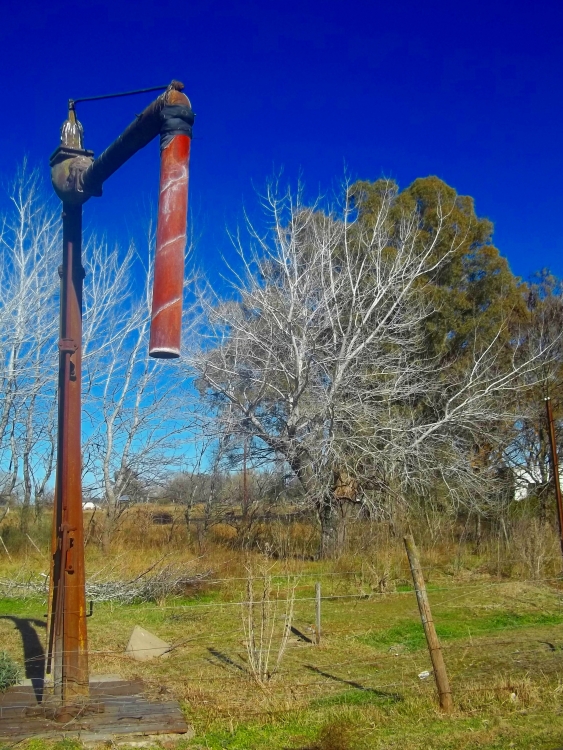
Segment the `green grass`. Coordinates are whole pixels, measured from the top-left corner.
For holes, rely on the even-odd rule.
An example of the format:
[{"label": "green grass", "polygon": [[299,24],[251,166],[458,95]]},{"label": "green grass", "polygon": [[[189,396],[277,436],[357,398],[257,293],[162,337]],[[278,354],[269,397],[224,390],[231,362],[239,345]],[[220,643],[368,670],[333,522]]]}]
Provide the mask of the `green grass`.
[{"label": "green grass", "polygon": [[[204,738],[206,750],[269,750],[273,748],[303,748],[305,743],[309,744],[316,734],[311,728],[294,721],[276,722],[267,721],[259,723],[256,722],[233,726],[232,730],[218,730],[207,732]],[[200,748],[203,737],[192,740],[191,746]]]},{"label": "green grass", "polygon": [[[440,621],[435,621],[436,632],[440,640],[445,641],[491,635],[503,631],[563,624],[563,613],[549,613],[537,612],[519,613],[511,611],[499,612],[489,616],[477,617],[469,612],[464,612],[460,618],[460,610],[454,610],[440,613]],[[421,622],[405,621],[385,630],[362,636],[358,639],[367,645],[377,648],[389,647],[399,645],[410,651],[415,651],[426,647],[426,641]]]},{"label": "green grass", "polygon": [[[477,578],[473,581],[435,580],[429,594],[439,637],[446,643],[444,651],[457,710],[450,718],[439,714],[433,680],[420,681],[417,674],[430,667],[414,594],[408,586],[401,593],[363,598],[362,582],[346,579],[323,582],[323,594],[337,597],[323,601],[323,639],[319,648],[292,634],[279,676],[261,688],[249,676],[239,601],[245,596],[244,582],[214,586],[191,597],[175,598],[159,603],[124,606],[98,604],[88,623],[92,673],[142,677],[156,700],[164,696],[178,700],[197,733],[193,739],[179,741],[178,750],[335,750],[326,743],[335,722],[348,721],[355,731],[348,747],[337,750],[525,750],[553,750],[563,743],[563,714],[560,709],[563,679],[563,615],[560,591],[545,585]],[[12,617],[44,622],[45,602],[39,598],[26,600],[0,599],[0,643],[19,664],[23,664],[21,637]],[[136,623],[172,643],[183,643],[169,659],[140,663],[124,658],[123,652],[132,628]],[[300,581],[299,598],[295,605],[295,627],[307,636],[314,622],[313,575]],[[70,740],[54,743],[33,740],[22,744],[21,750],[77,750],[79,745]],[[397,657],[388,648],[402,644]],[[555,644],[555,650],[541,644],[543,640]],[[43,640],[45,629],[35,625]]]},{"label": "green grass", "polygon": [[355,688],[338,693],[334,695],[320,698],[312,701],[308,706],[312,709],[321,709],[333,706],[358,706],[373,705],[382,706],[392,704],[403,699],[401,695],[387,693],[373,689]]},{"label": "green grass", "polygon": [[412,584],[404,583],[400,584],[397,584],[396,589],[397,592],[402,593],[408,592],[414,590]]},{"label": "green grass", "polygon": [[35,598],[16,599],[18,598],[0,598],[0,615],[9,613],[10,616],[28,615],[33,616],[37,616],[38,609],[46,613],[46,605],[40,597]]}]

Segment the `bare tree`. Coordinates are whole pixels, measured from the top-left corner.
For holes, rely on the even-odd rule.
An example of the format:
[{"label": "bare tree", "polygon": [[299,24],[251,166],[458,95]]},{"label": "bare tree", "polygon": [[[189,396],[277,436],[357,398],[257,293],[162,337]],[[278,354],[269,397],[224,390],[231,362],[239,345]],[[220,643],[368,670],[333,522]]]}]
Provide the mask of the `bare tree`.
[{"label": "bare tree", "polygon": [[22,525],[27,526],[30,503],[34,498],[42,496],[52,475],[55,443],[53,426],[56,406],[58,277],[56,270],[60,245],[60,235],[56,214],[44,200],[38,175],[24,165],[9,191],[9,207],[2,220],[0,235],[2,264],[0,268],[0,399],[0,463],[11,479],[3,490],[9,494],[17,487],[22,501]]},{"label": "bare tree", "polygon": [[91,295],[91,324],[95,327],[86,350],[85,368],[88,387],[85,404],[86,438],[85,445],[86,473],[93,491],[101,491],[104,501],[105,515],[103,545],[107,548],[119,519],[139,484],[154,485],[164,481],[171,468],[178,465],[180,434],[185,433],[189,415],[180,400],[180,383],[173,364],[153,360],[148,357],[148,341],[150,322],[150,274],[144,273],[146,279],[141,294],[135,293],[133,266],[137,254],[131,246],[123,259],[119,258],[117,250],[110,252],[104,244],[92,249],[90,264],[96,269],[92,276],[100,280],[93,284]]},{"label": "bare tree", "polygon": [[[84,413],[83,424],[85,491],[104,498],[109,535],[122,508],[122,497],[133,494],[132,487],[162,477],[176,464],[179,434],[190,421],[189,408],[180,399],[175,367],[148,360],[148,330],[150,318],[149,276],[132,245],[125,252],[91,236],[84,246],[84,262],[87,279],[84,292],[83,331],[83,363]],[[7,498],[17,494],[23,506],[22,524],[27,525],[30,505],[40,502],[52,484],[56,449],[59,280],[57,269],[60,261],[61,237],[58,212],[44,195],[38,175],[24,167],[8,193],[8,203],[0,223],[0,454],[0,493]],[[145,280],[138,292],[137,277]]]},{"label": "bare tree", "polygon": [[307,206],[288,193],[279,198],[274,189],[268,190],[264,200],[271,217],[271,230],[264,237],[251,228],[250,248],[237,240],[243,271],[235,275],[232,299],[225,301],[211,295],[202,301],[208,315],[201,333],[204,343],[189,361],[209,410],[214,413],[216,434],[250,441],[255,461],[283,459],[302,483],[307,498],[318,511],[322,532],[321,554],[329,554],[343,541],[344,517],[375,490],[404,497],[410,492],[420,492],[438,476],[458,498],[472,499],[488,479],[486,471],[474,472],[471,461],[473,447],[503,422],[514,422],[514,411],[507,406],[506,395],[521,387],[524,372],[530,380],[539,364],[538,354],[522,358],[518,334],[512,337],[513,348],[508,362],[501,330],[483,343],[474,343],[470,366],[459,369],[455,362],[439,364],[425,353],[423,323],[432,311],[426,288],[463,239],[447,224],[451,207],[438,201],[436,232],[422,235],[417,209],[397,211],[397,190],[390,184],[382,199],[376,219],[370,226],[358,221],[345,189],[342,204],[329,212]]}]

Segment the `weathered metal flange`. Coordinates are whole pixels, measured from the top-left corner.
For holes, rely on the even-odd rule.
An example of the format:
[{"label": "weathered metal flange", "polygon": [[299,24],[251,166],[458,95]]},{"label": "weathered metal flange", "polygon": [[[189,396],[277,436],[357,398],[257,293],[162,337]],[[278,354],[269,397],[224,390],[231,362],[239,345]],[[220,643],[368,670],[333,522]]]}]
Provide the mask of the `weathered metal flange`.
[{"label": "weathered metal flange", "polygon": [[[51,176],[53,187],[57,195],[63,202],[76,205],[85,203],[95,193],[83,191],[82,176],[93,162],[93,152],[88,150],[71,148],[60,145],[50,158]],[[96,195],[102,195],[100,190]]]}]

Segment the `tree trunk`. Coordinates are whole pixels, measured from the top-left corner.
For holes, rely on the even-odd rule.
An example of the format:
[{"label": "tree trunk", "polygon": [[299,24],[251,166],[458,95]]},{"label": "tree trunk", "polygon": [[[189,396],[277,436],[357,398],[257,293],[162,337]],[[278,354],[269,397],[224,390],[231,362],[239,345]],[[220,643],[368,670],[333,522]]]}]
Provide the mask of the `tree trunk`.
[{"label": "tree trunk", "polygon": [[105,554],[109,553],[112,541],[116,528],[117,522],[119,514],[113,511],[116,509],[108,508],[105,515],[101,538],[101,544],[102,550]]},{"label": "tree trunk", "polygon": [[339,538],[338,527],[339,515],[335,506],[335,502],[331,496],[327,495],[322,500],[318,508],[318,513],[321,530],[321,536],[319,554],[319,558],[324,559],[335,557],[338,551],[338,544]]},{"label": "tree trunk", "polygon": [[347,534],[347,525],[358,497],[359,489],[359,482],[344,469],[334,468],[333,473],[333,480],[330,493],[324,495],[318,510],[321,527],[321,535],[320,558],[335,557],[341,554],[344,550]]},{"label": "tree trunk", "polygon": [[29,453],[27,450],[23,456],[23,460],[22,464],[23,470],[24,488],[24,492],[20,518],[20,530],[27,535],[29,529],[31,510],[31,504],[32,486],[29,461]]},{"label": "tree trunk", "polygon": [[353,502],[336,498],[332,495],[326,495],[319,506],[318,513],[321,529],[321,540],[319,554],[319,558],[323,559],[337,557],[344,551],[345,545],[347,539],[348,521],[351,515],[353,508]]}]

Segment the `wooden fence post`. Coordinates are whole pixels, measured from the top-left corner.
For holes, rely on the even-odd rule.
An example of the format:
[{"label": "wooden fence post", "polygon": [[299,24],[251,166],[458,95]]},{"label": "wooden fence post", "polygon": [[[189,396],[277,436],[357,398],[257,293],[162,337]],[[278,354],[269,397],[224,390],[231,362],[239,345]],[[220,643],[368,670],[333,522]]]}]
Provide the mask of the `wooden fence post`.
[{"label": "wooden fence post", "polygon": [[316,644],[320,646],[321,636],[321,586],[320,582],[315,582],[315,592],[316,614]]},{"label": "wooden fence post", "polygon": [[408,557],[416,593],[420,615],[427,642],[431,660],[441,708],[448,713],[452,711],[454,707],[445,665],[439,641],[435,630],[418,553],[413,537],[409,534],[404,537],[404,541]]}]

